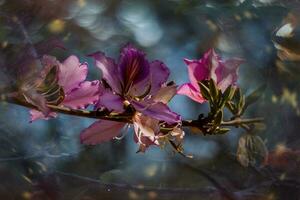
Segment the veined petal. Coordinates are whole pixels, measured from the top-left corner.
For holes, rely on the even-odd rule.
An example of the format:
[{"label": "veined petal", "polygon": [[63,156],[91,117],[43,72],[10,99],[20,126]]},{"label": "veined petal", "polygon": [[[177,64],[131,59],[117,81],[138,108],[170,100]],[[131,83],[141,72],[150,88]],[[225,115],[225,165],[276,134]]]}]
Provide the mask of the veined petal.
[{"label": "veined petal", "polygon": [[104,90],[100,96],[97,104],[96,108],[100,108],[102,107],[106,108],[111,111],[119,112],[120,113],[124,112],[124,110],[123,99],[118,95],[114,94],[111,90],[105,89]]},{"label": "veined petal", "polygon": [[52,118],[56,118],[57,117],[57,113],[53,112],[51,112],[46,116],[41,112],[37,110],[31,109],[33,110],[28,111],[30,112],[30,123],[31,123],[37,120],[41,119],[48,120]]},{"label": "veined petal", "polygon": [[172,124],[180,122],[181,118],[180,115],[179,115],[174,112],[172,112],[166,104],[159,102],[152,102],[142,101],[144,102],[131,101],[131,103],[136,110],[141,113],[150,117],[152,117],[159,120],[164,121],[169,124]]},{"label": "veined petal", "polygon": [[197,102],[202,103],[206,101],[202,96],[200,92],[200,89],[198,90],[197,91],[191,83],[187,83],[182,85],[181,85],[177,92],[177,94],[188,96],[188,97]]},{"label": "veined petal", "polygon": [[85,144],[94,145],[109,141],[110,140],[119,135],[121,131],[125,124],[126,123],[110,121],[102,120],[100,120],[95,122],[90,126],[81,132],[80,137],[81,143]]},{"label": "veined petal", "polygon": [[157,60],[150,63],[151,81],[151,89],[150,93],[153,95],[154,94],[161,88],[164,83],[166,83],[170,74],[170,72],[167,66],[162,62]]},{"label": "veined petal", "polygon": [[118,67],[113,59],[109,57],[105,56],[105,54],[101,52],[97,52],[89,55],[87,55],[94,58],[96,67],[98,67],[102,72],[103,79],[107,82],[112,89],[114,91],[119,94],[121,94],[122,93],[120,71],[119,73]]},{"label": "veined petal", "polygon": [[91,81],[85,81],[80,84],[78,88],[75,89],[70,92],[66,96],[62,103],[65,106],[75,109],[82,109],[86,108],[89,104],[94,104],[99,98],[99,81],[95,81],[89,82]]},{"label": "veined petal", "polygon": [[143,85],[148,83],[143,80],[150,78],[150,69],[148,61],[146,60],[144,52],[138,50],[130,45],[127,45],[122,49],[119,61],[118,69],[119,67],[121,75],[122,76],[123,88],[123,92],[128,92],[130,88],[131,87],[138,83],[143,82],[144,84],[138,87],[144,88],[142,87],[146,88]]},{"label": "veined petal", "polygon": [[63,88],[65,93],[67,94],[73,90],[73,89],[78,88],[79,84],[85,80],[88,72],[88,68],[86,63],[80,63],[78,57],[73,55],[71,55],[61,64],[59,66],[60,71],[59,74],[59,83]]}]

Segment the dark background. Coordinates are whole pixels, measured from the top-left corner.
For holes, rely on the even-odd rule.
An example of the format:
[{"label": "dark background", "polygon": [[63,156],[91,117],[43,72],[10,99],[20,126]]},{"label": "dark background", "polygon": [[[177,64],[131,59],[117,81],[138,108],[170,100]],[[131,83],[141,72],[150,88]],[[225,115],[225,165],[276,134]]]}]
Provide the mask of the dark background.
[{"label": "dark background", "polygon": [[[93,66],[92,60],[84,55],[100,50],[117,59],[121,47],[129,41],[147,53],[149,60],[160,59],[171,69],[171,79],[179,85],[188,81],[187,70],[182,58],[199,59],[205,51],[213,47],[225,58],[234,56],[243,58],[247,61],[240,68],[239,84],[246,95],[262,84],[267,84],[267,88],[257,103],[251,106],[246,113],[246,117],[264,116],[267,124],[255,131],[262,137],[270,152],[289,148],[293,156],[285,158],[280,166],[275,169],[271,167],[243,167],[236,160],[235,156],[238,140],[243,131],[233,128],[228,134],[220,136],[205,136],[193,134],[187,129],[184,143],[185,153],[194,155],[194,159],[187,159],[177,154],[173,154],[170,148],[163,149],[152,147],[144,154],[136,154],[137,146],[133,140],[132,130],[120,141],[113,141],[92,147],[80,145],[79,134],[81,130],[91,124],[92,120],[77,117],[62,115],[55,119],[30,123],[28,109],[2,102],[0,106],[0,199],[190,199],[216,199],[229,198],[233,194],[239,199],[299,199],[299,153],[294,153],[299,150],[299,90],[300,76],[299,61],[292,59],[281,60],[278,56],[278,52],[272,41],[274,31],[293,17],[296,29],[300,4],[296,1],[258,0],[206,0],[168,0],[164,1],[154,0],[143,1],[111,0],[0,0],[0,65],[0,84],[4,85],[16,81],[12,76],[1,70],[13,63],[13,59],[22,53],[29,42],[36,43],[55,37],[63,41],[66,50],[54,50],[48,53],[63,61],[70,53],[80,57],[81,61],[89,61],[89,79],[99,79],[100,74]],[[207,112],[207,105],[200,105],[183,96],[176,96],[171,103],[171,108],[182,115],[184,119],[193,119],[203,112]],[[27,40],[19,26],[11,21],[10,17],[17,17],[24,27],[28,35]],[[300,39],[296,33],[292,39],[292,44],[297,44]],[[300,50],[291,46],[291,50],[297,54]]]}]

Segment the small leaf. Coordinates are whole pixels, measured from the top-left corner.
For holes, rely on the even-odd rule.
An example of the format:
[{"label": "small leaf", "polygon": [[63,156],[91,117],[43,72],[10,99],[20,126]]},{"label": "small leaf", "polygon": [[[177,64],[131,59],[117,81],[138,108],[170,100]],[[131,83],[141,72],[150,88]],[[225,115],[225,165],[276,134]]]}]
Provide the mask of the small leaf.
[{"label": "small leaf", "polygon": [[209,82],[209,89],[211,96],[212,99],[214,104],[219,100],[219,91],[217,86],[214,80],[212,79],[210,79]]},{"label": "small leaf", "polygon": [[247,107],[257,101],[261,96],[265,90],[266,88],[266,84],[264,84],[258,88],[251,93],[251,94],[246,97],[246,100],[245,105],[243,111],[246,110]]},{"label": "small leaf", "polygon": [[223,119],[223,111],[219,111],[216,115],[214,120],[215,124],[216,125],[220,125]]},{"label": "small leaf", "polygon": [[222,100],[220,106],[223,107],[225,106],[226,102],[230,101],[233,97],[235,93],[235,88],[234,88],[230,86],[231,87],[227,87],[227,88],[222,95]]},{"label": "small leaf", "polygon": [[225,134],[231,130],[228,128],[220,128],[217,133],[218,134]]},{"label": "small leaf", "polygon": [[212,100],[209,88],[203,83],[205,82],[199,82],[200,91],[203,97],[207,100],[212,101]]},{"label": "small leaf", "polygon": [[244,108],[246,100],[246,99],[245,95],[241,95],[241,96],[238,103],[237,108],[239,113],[240,111],[241,115],[242,113],[245,109]]}]

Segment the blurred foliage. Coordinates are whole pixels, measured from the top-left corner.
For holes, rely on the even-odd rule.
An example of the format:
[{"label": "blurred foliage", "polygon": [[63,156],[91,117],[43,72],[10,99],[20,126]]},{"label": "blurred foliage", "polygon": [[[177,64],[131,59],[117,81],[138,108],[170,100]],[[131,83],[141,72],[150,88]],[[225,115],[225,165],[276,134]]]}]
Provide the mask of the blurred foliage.
[{"label": "blurred foliage", "polygon": [[[129,137],[121,141],[113,141],[92,148],[81,146],[78,140],[78,134],[82,128],[90,124],[91,120],[65,116],[49,121],[42,121],[29,124],[29,115],[26,109],[4,103],[0,104],[0,177],[0,199],[198,199],[220,199],[224,196],[239,199],[299,199],[299,144],[299,92],[300,88],[299,47],[299,13],[300,3],[296,0],[168,0],[164,1],[154,0],[44,0],[0,0],[0,88],[15,84],[19,60],[32,50],[31,45],[54,38],[61,40],[64,44],[65,50],[51,48],[38,54],[48,53],[62,59],[71,54],[76,54],[91,64],[89,77],[96,80],[99,76],[86,54],[99,50],[106,52],[111,55],[117,55],[120,47],[128,42],[133,43],[146,51],[150,58],[163,60],[171,69],[173,78],[178,84],[185,83],[188,79],[182,58],[199,58],[209,48],[215,47],[224,57],[229,56],[243,57],[246,61],[240,70],[240,86],[247,95],[262,85],[266,86],[256,103],[248,109],[244,116],[263,116],[266,120],[266,129],[254,130],[263,140],[252,138],[251,141],[265,144],[270,150],[268,159],[260,166],[243,167],[237,162],[235,154],[240,132],[234,130],[227,135],[202,137],[186,134],[185,150],[195,156],[192,160],[186,160],[168,150],[152,149],[145,154],[135,154],[135,146]],[[207,105],[198,105],[183,97],[176,97],[170,105],[173,109],[187,118],[192,118],[208,110]],[[253,146],[246,145],[246,155],[253,154]],[[261,147],[257,152],[266,154]],[[225,111],[224,116],[230,116]]]}]

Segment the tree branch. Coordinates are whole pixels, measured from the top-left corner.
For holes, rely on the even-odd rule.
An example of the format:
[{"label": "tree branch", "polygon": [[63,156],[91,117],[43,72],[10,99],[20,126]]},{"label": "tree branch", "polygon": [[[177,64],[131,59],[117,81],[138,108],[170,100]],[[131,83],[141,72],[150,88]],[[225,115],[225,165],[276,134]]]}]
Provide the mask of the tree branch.
[{"label": "tree branch", "polygon": [[[49,109],[54,112],[70,115],[89,118],[106,120],[120,122],[128,123],[132,123],[132,115],[120,114],[114,114],[108,113],[105,111],[93,111],[77,109],[72,109],[65,107],[50,105],[48,105]],[[236,118],[236,119],[228,121],[223,121],[220,126],[234,126],[239,127],[239,126],[243,127],[245,125],[259,123],[261,123],[265,120],[262,118],[252,118],[248,119]],[[8,97],[6,98],[2,98],[3,101],[32,109],[37,109],[37,107],[27,102],[19,100],[18,98],[12,97]],[[201,129],[201,126],[205,123],[202,123],[200,119],[196,120],[183,120],[182,122],[182,126],[187,127],[196,127]]]}]

